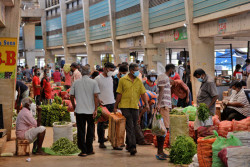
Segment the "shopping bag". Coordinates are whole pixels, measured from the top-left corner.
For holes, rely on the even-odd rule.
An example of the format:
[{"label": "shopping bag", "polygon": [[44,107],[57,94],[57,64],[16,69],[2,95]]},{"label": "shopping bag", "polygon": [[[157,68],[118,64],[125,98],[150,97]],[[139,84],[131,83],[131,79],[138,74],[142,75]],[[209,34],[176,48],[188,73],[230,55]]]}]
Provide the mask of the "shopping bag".
[{"label": "shopping bag", "polygon": [[162,118],[160,114],[159,115],[158,113],[154,115],[154,117],[152,125],[152,133],[157,136],[165,136],[167,134],[167,130],[164,124],[163,118]]}]

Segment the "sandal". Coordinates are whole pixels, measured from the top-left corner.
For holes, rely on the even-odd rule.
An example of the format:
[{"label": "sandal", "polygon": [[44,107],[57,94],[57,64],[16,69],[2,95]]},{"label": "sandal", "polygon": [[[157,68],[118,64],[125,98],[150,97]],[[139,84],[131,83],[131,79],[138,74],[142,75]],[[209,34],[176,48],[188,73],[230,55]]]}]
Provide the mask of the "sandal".
[{"label": "sandal", "polygon": [[163,156],[165,155],[155,155],[157,160],[165,160],[167,159]]},{"label": "sandal", "polygon": [[163,157],[168,158],[170,158],[170,156],[164,153],[163,152]]},{"label": "sandal", "polygon": [[80,153],[79,155],[78,153],[78,156],[85,157],[88,155],[84,153]]}]

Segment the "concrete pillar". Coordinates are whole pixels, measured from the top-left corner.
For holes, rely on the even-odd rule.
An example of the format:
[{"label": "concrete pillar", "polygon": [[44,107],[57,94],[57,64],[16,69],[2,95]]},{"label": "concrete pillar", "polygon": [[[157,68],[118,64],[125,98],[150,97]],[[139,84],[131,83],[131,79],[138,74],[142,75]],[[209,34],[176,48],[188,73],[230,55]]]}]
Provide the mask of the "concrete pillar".
[{"label": "concrete pillar", "polygon": [[84,16],[85,34],[86,43],[86,47],[88,59],[88,64],[90,65],[91,69],[92,70],[93,70],[95,65],[101,65],[100,54],[96,52],[93,51],[93,47],[90,43],[89,25],[89,0],[82,0]]},{"label": "concrete pillar", "polygon": [[[141,11],[142,19],[143,32],[144,38],[144,49],[145,59],[144,63],[148,65],[148,69],[156,69],[157,67],[157,61],[153,61],[153,56],[157,56],[158,54],[158,49],[153,43],[153,38],[151,34],[149,34],[149,0],[140,0]],[[165,65],[164,63],[163,65]]]},{"label": "concrete pillar", "polygon": [[119,41],[116,40],[116,22],[115,13],[116,11],[115,0],[109,0],[109,9],[110,21],[111,31],[112,47],[113,52],[114,56],[115,62],[116,65],[120,63],[121,63],[121,61],[119,55],[119,54],[123,53],[123,52],[120,47]]},{"label": "concrete pillar", "polygon": [[45,65],[49,65],[47,64],[51,63],[55,64],[55,55],[52,54],[51,51],[47,50],[45,53]]},{"label": "concrete pillar", "polygon": [[193,74],[196,69],[200,68],[204,69],[205,72],[211,76],[214,76],[215,71],[214,58],[214,38],[199,38],[199,25],[197,25],[193,24],[193,0],[185,0],[186,21],[187,26],[188,40],[188,47],[190,59],[191,75],[191,79],[193,91],[194,102],[196,103],[197,95],[198,91],[200,87],[200,83],[198,82],[196,78],[193,77]]},{"label": "concrete pillar", "polygon": [[35,24],[33,23],[26,23],[24,27],[23,28],[23,40],[24,44],[25,60],[27,65],[31,68],[33,66],[35,66],[35,55],[37,55],[33,52],[35,49]]},{"label": "concrete pillar", "polygon": [[66,5],[65,0],[60,0],[60,4],[61,16],[62,30],[63,40],[64,52],[65,62],[67,63],[71,63],[76,62],[76,55],[69,54],[67,44],[67,30],[66,15]]},{"label": "concrete pillar", "polygon": [[[7,139],[10,140],[11,138],[12,118],[15,100],[15,97],[16,83],[15,79],[0,79],[0,104],[2,104],[3,114],[4,128],[7,129]],[[5,17],[6,23],[4,28],[0,28],[0,37],[12,38],[16,38],[17,40],[17,45],[18,47],[19,42],[19,38],[20,22],[20,6],[21,0],[14,0],[14,6],[5,8]],[[16,53],[18,53],[18,48],[17,48]]]}]

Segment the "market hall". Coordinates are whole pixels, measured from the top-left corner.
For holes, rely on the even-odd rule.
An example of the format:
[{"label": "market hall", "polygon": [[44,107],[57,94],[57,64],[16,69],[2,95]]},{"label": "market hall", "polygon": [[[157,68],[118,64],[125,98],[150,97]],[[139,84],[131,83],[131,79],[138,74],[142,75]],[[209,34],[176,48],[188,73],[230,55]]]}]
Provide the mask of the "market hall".
[{"label": "market hall", "polygon": [[166,165],[173,166],[248,166],[250,162],[250,150],[248,142],[250,138],[250,50],[250,27],[249,18],[250,0],[228,0],[224,1],[206,0],[66,0],[5,0],[0,2],[0,140],[1,166],[42,166],[67,165],[78,166],[82,165],[95,166],[101,165],[138,166]]}]

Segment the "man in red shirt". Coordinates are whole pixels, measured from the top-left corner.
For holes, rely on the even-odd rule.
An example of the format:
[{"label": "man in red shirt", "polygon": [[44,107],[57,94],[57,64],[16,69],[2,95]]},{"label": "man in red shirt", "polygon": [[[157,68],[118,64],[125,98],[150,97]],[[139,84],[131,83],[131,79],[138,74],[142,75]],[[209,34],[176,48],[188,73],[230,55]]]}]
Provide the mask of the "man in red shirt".
[{"label": "man in red shirt", "polygon": [[40,73],[40,69],[36,68],[34,71],[35,75],[33,78],[32,82],[33,86],[34,96],[36,103],[36,105],[41,105],[40,98],[40,87],[41,89],[40,82],[40,78],[39,80]]},{"label": "man in red shirt", "polygon": [[57,86],[61,86],[61,78],[62,76],[59,70],[61,70],[57,67],[56,66],[56,71],[52,74],[52,78],[54,81],[54,82]]},{"label": "man in red shirt", "polygon": [[190,93],[188,86],[181,80],[170,80],[171,85],[172,85],[171,89],[171,93],[176,95],[178,97],[178,101],[177,106],[179,107],[183,107],[183,108],[188,106],[191,105],[191,101],[189,97]]}]

